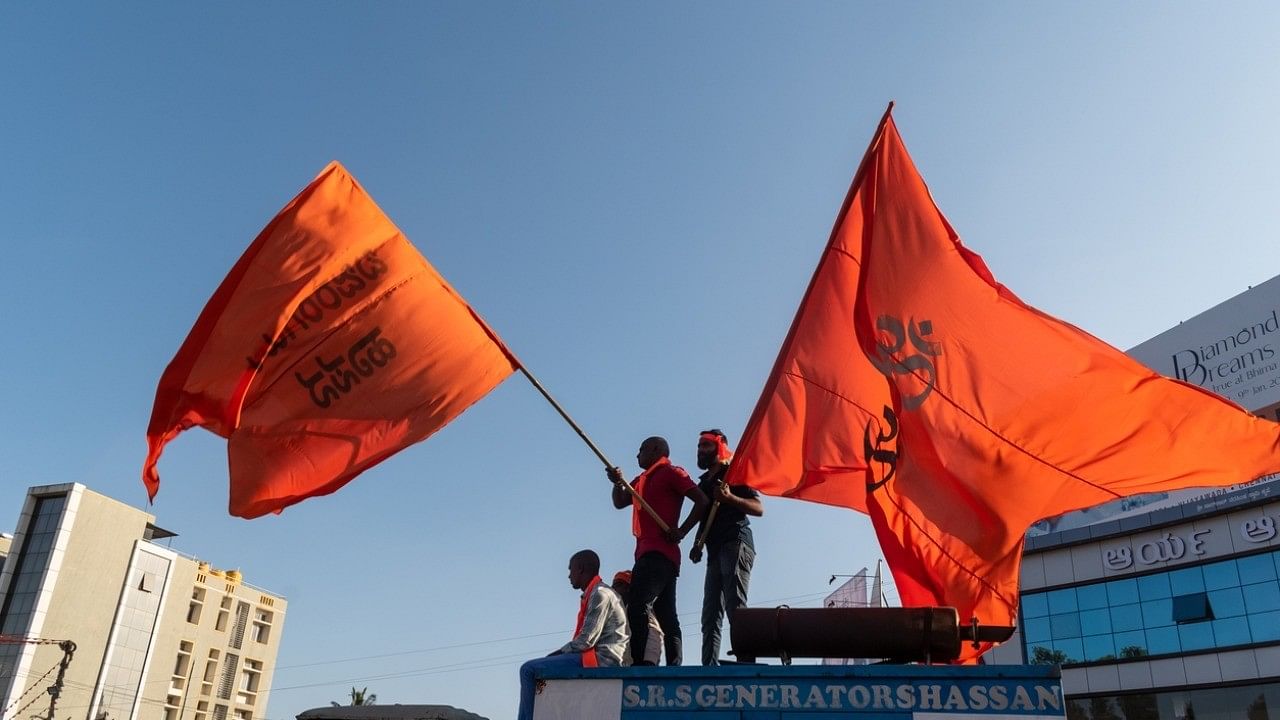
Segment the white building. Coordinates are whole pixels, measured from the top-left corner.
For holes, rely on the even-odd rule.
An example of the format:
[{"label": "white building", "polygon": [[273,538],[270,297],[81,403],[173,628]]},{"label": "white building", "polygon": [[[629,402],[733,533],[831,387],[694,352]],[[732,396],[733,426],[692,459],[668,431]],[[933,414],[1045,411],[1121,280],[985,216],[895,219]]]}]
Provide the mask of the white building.
[{"label": "white building", "polygon": [[27,717],[48,712],[50,697],[46,690],[54,682],[65,648],[47,641],[72,641],[76,645],[57,699],[57,716],[100,720],[151,719],[214,720],[263,718],[286,610],[284,597],[245,584],[237,571],[223,572],[154,542],[174,535],[156,526],[152,515],[93,492],[78,483],[29,488],[0,577],[0,634],[27,642],[0,645],[0,687],[5,717]]}]

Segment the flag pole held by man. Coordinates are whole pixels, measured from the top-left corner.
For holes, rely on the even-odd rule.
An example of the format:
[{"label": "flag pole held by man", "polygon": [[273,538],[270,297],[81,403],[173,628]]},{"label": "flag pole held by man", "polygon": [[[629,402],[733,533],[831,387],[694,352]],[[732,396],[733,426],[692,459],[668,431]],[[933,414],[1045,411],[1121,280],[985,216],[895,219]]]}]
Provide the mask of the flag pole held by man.
[{"label": "flag pole held by man", "polygon": [[[997,281],[978,255],[966,248],[936,206],[900,139],[889,106],[854,179],[830,238],[738,448],[726,481],[765,492],[855,509],[870,515],[904,606],[946,605],[989,626],[1016,624],[1019,566],[1025,531],[1035,520],[1129,495],[1199,486],[1225,486],[1280,470],[1280,425],[1257,418],[1225,399],[1154,372],[1088,333],[1031,307]],[[985,643],[962,658],[972,660],[990,647]]]}]

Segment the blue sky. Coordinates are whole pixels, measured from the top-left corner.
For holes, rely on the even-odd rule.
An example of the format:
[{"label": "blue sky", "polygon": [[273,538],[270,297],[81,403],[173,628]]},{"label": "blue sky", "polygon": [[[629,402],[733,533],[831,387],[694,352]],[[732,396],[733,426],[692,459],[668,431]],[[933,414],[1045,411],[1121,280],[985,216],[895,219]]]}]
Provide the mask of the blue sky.
[{"label": "blue sky", "polygon": [[[697,430],[720,425],[736,441],[755,401],[868,140],[889,99],[908,147],[952,225],[1023,299],[1126,348],[1278,273],[1280,7],[1264,3],[698,3],[277,3],[267,4],[9,3],[0,9],[0,209],[6,276],[0,287],[7,352],[2,354],[0,527],[11,527],[27,485],[75,481],[132,504],[146,503],[139,475],[155,383],[214,287],[269,218],[333,158],[342,161],[429,259],[475,307],[616,462],[631,472],[637,443],[650,433],[670,437],[676,461],[691,467]],[[498,719],[514,714],[518,662],[558,646],[572,629],[577,597],[564,578],[569,553],[596,547],[610,571],[630,564],[629,517],[612,507],[598,461],[518,375],[433,438],[378,467],[339,492],[254,522],[228,517],[224,441],[197,431],[170,445],[162,461],[157,523],[180,533],[173,545],[289,597],[290,605],[268,718],[283,719],[367,685],[384,702],[452,703]],[[756,531],[759,556],[751,594],[755,604],[817,605],[831,576],[874,564],[879,554],[867,519],[849,512],[772,498]],[[689,658],[696,656],[702,567],[686,567],[679,594]]]}]

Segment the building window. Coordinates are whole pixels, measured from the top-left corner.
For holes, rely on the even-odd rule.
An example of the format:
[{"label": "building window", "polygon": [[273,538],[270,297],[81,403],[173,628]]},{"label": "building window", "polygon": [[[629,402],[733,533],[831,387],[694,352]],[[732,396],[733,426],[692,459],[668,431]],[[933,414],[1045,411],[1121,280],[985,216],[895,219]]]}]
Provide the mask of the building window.
[{"label": "building window", "polygon": [[55,543],[58,523],[65,507],[66,495],[39,497],[35,499],[32,515],[26,527],[20,547],[16,552],[16,557],[10,556],[6,562],[13,563],[13,573],[9,590],[0,609],[0,633],[10,635],[26,635],[34,610],[41,581],[45,573]]},{"label": "building window", "polygon": [[259,679],[262,669],[262,665],[261,661],[246,659],[241,678],[240,690],[252,692],[257,692]]},{"label": "building window", "polygon": [[211,649],[207,660],[202,678],[201,694],[206,696],[211,694],[213,690],[213,685],[217,677],[218,658],[220,654],[217,649]]},{"label": "building window", "polygon": [[242,670],[236,699],[239,704],[253,706],[256,702],[256,698],[260,683],[262,670],[262,661],[245,658]]},{"label": "building window", "polygon": [[1177,624],[1202,622],[1214,618],[1212,609],[1210,605],[1207,593],[1203,592],[1192,593],[1192,594],[1176,596],[1172,599],[1172,613],[1173,619]]},{"label": "building window", "polygon": [[252,632],[252,639],[259,644],[265,644],[269,641],[271,626],[273,619],[273,613],[269,611],[258,609],[255,614]]},{"label": "building window", "polygon": [[1280,550],[1147,575],[1024,595],[1022,605],[1022,629],[1028,657],[1034,662],[1076,663],[1199,651],[1280,640]]},{"label": "building window", "polygon": [[187,619],[188,623],[198,625],[202,612],[205,595],[205,590],[202,588],[194,588],[188,610]]},{"label": "building window", "polygon": [[215,631],[224,632],[227,628],[229,616],[229,611],[232,605],[233,599],[229,596],[224,596],[220,603],[220,607],[215,624]]},{"label": "building window", "polygon": [[191,667],[191,653],[193,645],[188,641],[180,641],[180,650],[177,656],[173,673],[174,678],[184,678],[189,674]]}]

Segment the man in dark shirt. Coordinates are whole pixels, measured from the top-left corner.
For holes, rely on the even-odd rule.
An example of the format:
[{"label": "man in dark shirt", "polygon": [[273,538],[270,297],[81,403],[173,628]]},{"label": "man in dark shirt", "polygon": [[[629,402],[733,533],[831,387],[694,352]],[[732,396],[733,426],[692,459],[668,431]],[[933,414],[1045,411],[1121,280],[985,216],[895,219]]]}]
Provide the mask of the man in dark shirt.
[{"label": "man in dark shirt", "polygon": [[704,472],[699,478],[699,489],[713,501],[712,508],[702,522],[699,537],[689,553],[694,564],[700,561],[705,543],[707,563],[701,624],[703,665],[718,665],[721,640],[721,621],[727,612],[732,623],[733,610],[746,604],[749,580],[755,557],[753,538],[748,516],[762,517],[763,507],[757,491],[745,486],[728,486],[723,481],[732,457],[725,434],[717,428],[701,432],[697,447],[697,464]]},{"label": "man in dark shirt", "polygon": [[[617,509],[633,506],[632,529],[636,539],[635,563],[627,606],[627,617],[631,632],[630,654],[634,665],[647,665],[644,655],[648,636],[647,617],[652,610],[662,630],[668,665],[680,665],[682,660],[681,631],[676,608],[676,583],[681,555],[678,544],[703,516],[710,502],[684,470],[670,463],[668,442],[660,437],[650,437],[643,442],[636,459],[643,472],[630,484],[634,491],[649,504],[668,527],[664,532],[656,521],[637,504],[633,505],[632,497],[619,468],[610,468],[606,473],[613,483],[612,500]],[[695,504],[682,525],[679,521],[681,507],[686,496]]]}]

